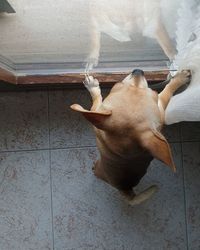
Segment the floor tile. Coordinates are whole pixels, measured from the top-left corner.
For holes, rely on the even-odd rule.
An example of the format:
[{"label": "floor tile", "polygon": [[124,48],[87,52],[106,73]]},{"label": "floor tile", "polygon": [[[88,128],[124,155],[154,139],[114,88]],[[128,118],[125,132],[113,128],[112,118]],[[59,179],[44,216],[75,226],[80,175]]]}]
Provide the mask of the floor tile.
[{"label": "floor tile", "polygon": [[80,90],[71,90],[67,90],[55,91],[50,91],[50,140],[52,148],[61,148],[79,146],[88,146],[95,145],[95,138],[92,127],[88,121],[86,121],[84,117],[80,114],[70,109],[70,105],[77,103],[89,109],[90,105],[91,99],[87,90],[86,89]]},{"label": "floor tile", "polygon": [[47,148],[49,139],[48,136],[48,99],[47,92],[38,92],[8,92],[0,93],[0,151],[12,150],[27,149],[32,149]]},{"label": "floor tile", "polygon": [[198,142],[192,142],[188,143],[183,143],[183,162],[185,177],[185,183],[186,201],[186,205],[188,228],[188,232],[189,250],[199,250],[200,248],[200,143]]},{"label": "floor tile", "polygon": [[34,151],[36,152],[0,153],[0,250],[48,250],[52,249],[52,229],[51,210],[50,179],[49,156],[48,152]]},{"label": "floor tile", "polygon": [[116,190],[96,178],[93,174],[91,168],[97,156],[97,152],[94,148],[87,149],[55,150],[51,152],[53,199],[53,203],[55,246],[55,250],[90,250],[88,249],[130,250],[134,249],[141,250],[180,250],[186,250],[186,234],[184,208],[184,202],[180,145],[176,143],[173,147],[173,152],[176,157],[175,160],[178,170],[176,174],[172,173],[168,167],[157,161],[153,161],[148,173],[136,190],[140,191],[152,184],[157,184],[160,188],[159,192],[151,199],[140,206],[132,207],[128,206]]},{"label": "floor tile", "polygon": [[181,141],[180,132],[180,125],[178,124],[174,124],[172,125],[168,125],[164,126],[163,133],[168,141],[171,142],[179,142]]},{"label": "floor tile", "polygon": [[185,122],[181,123],[181,136],[182,141],[200,141],[200,122]]}]

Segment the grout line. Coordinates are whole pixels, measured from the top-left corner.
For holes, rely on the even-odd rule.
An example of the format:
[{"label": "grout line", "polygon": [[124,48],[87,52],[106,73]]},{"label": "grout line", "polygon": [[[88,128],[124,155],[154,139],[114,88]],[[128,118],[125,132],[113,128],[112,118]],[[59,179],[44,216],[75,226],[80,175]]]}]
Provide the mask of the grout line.
[{"label": "grout line", "polygon": [[181,143],[181,141],[180,140],[174,141],[170,141],[172,140],[167,139],[167,136],[166,138],[169,144],[170,143]]},{"label": "grout line", "polygon": [[49,160],[50,176],[50,188],[51,204],[51,217],[52,221],[51,219],[52,225],[52,238],[53,250],[54,250],[55,246],[55,245],[54,241],[55,243],[54,230],[54,218],[53,203],[53,191],[52,182],[52,178],[51,163],[51,158],[52,160],[51,155],[51,150],[49,150]]},{"label": "grout line", "polygon": [[[49,150],[49,162],[50,184],[50,189],[51,205],[51,217],[52,233],[52,238],[53,250],[55,249],[55,245],[54,228],[54,220],[53,203],[53,193],[52,180],[52,176],[51,161],[52,157],[51,159],[51,150]],[[49,102],[50,104],[49,97],[49,91],[47,91],[48,99],[48,138],[49,148],[50,146],[50,113],[49,106],[50,108]]]},{"label": "grout line", "polygon": [[182,183],[183,185],[183,192],[184,204],[185,220],[186,236],[186,238],[187,250],[189,250],[189,243],[188,228],[187,213],[187,205],[186,207],[187,203],[186,198],[185,181],[185,171],[184,167],[183,154],[183,146],[181,141],[180,145],[181,143],[181,163],[182,167],[183,179]]},{"label": "grout line", "polygon": [[196,139],[198,140],[182,140],[179,142],[186,143],[191,143],[196,142],[200,142],[200,139]]},{"label": "grout line", "polygon": [[184,143],[187,143],[200,142],[200,138],[196,140],[183,140],[180,142]]},{"label": "grout line", "polygon": [[2,153],[13,153],[28,152],[33,152],[37,151],[35,152],[40,151],[47,151],[50,149],[46,148],[43,148],[39,149],[25,149],[11,150],[4,150],[0,151],[0,155]]},{"label": "grout line", "polygon": [[96,145],[93,145],[89,146],[75,146],[67,147],[53,148],[48,149],[54,151],[59,150],[64,150],[79,149],[84,149],[93,148],[97,148],[97,146]]},{"label": "grout line", "polygon": [[[50,147],[45,148],[41,148],[25,149],[8,150],[0,150],[0,154],[3,153],[13,153],[24,152],[47,151],[52,150],[50,151],[63,150],[79,149],[96,148],[98,147],[95,145],[86,145],[84,146],[74,146],[58,147],[54,147],[50,148]],[[169,141],[169,140],[167,141],[171,144],[176,143],[189,143],[200,142],[200,140],[186,141]]]},{"label": "grout line", "polygon": [[63,150],[79,149],[95,148],[97,147],[94,145],[92,146],[76,146],[64,147],[48,148],[31,149],[26,149],[10,150],[4,150],[0,151],[0,155],[2,153],[12,153],[27,152],[47,151],[52,150],[50,151]]}]

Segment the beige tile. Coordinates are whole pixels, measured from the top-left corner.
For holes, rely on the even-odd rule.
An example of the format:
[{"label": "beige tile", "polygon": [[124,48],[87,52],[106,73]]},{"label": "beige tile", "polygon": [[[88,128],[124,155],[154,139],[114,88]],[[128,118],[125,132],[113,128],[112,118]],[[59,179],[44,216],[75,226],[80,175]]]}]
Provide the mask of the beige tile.
[{"label": "beige tile", "polygon": [[50,92],[50,140],[52,148],[61,148],[79,146],[88,146],[95,145],[95,138],[92,127],[84,118],[81,114],[75,112],[70,109],[70,105],[77,103],[82,105],[85,107],[90,107],[91,99],[86,89],[80,90],[71,90],[67,89],[69,90],[53,91]]},{"label": "beige tile", "polygon": [[52,238],[51,203],[50,180],[49,153],[37,151],[33,152],[3,153],[0,153],[0,249],[3,250],[48,250],[53,249],[52,244]]},{"label": "beige tile", "polygon": [[180,145],[175,143],[173,150],[178,171],[175,175],[165,166],[158,161],[154,161],[146,176],[138,187],[140,191],[152,184],[158,184],[161,190],[150,200],[139,206],[133,208],[128,206],[116,190],[94,177],[91,168],[96,158],[97,153],[95,149],[87,149],[55,150],[51,151],[52,161],[53,205],[54,215],[55,250],[89,249],[130,250],[134,249],[141,250],[158,250],[162,249],[179,250],[187,249],[186,242],[186,234],[184,208],[184,202]]},{"label": "beige tile", "polygon": [[48,99],[47,92],[42,92],[7,92],[0,93],[0,151],[12,150],[29,149],[36,149],[47,148],[49,140],[48,135]]},{"label": "beige tile", "polygon": [[200,141],[200,122],[185,122],[181,123],[181,137],[182,141]]},{"label": "beige tile", "polygon": [[163,133],[168,141],[171,142],[179,142],[181,141],[180,132],[180,125],[178,124],[174,124],[172,125],[168,125],[164,126]]},{"label": "beige tile", "polygon": [[200,248],[200,143],[198,142],[192,142],[188,143],[183,143],[183,162],[185,177],[185,182],[186,204],[186,209],[188,234],[189,246],[189,250],[199,250]]}]

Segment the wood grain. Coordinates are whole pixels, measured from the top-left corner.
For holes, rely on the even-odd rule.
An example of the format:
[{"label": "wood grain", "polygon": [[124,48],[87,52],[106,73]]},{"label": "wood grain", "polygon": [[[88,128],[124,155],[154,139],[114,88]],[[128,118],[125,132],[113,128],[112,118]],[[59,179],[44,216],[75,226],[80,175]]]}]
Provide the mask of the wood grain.
[{"label": "wood grain", "polygon": [[[0,69],[0,80],[9,83],[14,84],[20,86],[25,86],[38,85],[42,86],[47,85],[57,85],[73,87],[81,85],[85,78],[85,77],[84,73],[74,73],[58,74],[40,75],[34,74],[36,75],[28,75],[18,76],[11,72],[5,69],[1,68]],[[114,83],[122,81],[130,72],[126,71],[123,72],[95,73],[96,72],[92,73],[93,76],[98,79],[101,84],[108,86],[113,85]],[[164,81],[169,73],[168,69],[163,71],[147,71],[145,72],[145,76],[148,82],[151,83],[155,83]]]},{"label": "wood grain", "polygon": [[[84,74],[80,74],[76,73],[72,74],[67,73],[69,74],[49,75],[35,75],[19,76],[17,80],[17,83],[21,85],[43,84],[74,84],[72,85],[81,84],[83,82],[85,77]],[[107,84],[113,84],[117,82],[121,81],[131,72],[112,72],[110,73],[93,73],[92,75],[96,78],[102,83],[106,85]],[[167,76],[170,72],[166,70],[167,71],[146,71],[145,74],[147,81],[152,82],[160,82],[166,80]]]},{"label": "wood grain", "polygon": [[8,82],[9,83],[13,84],[17,84],[17,78],[15,74],[10,71],[7,70],[0,67],[0,81]]}]

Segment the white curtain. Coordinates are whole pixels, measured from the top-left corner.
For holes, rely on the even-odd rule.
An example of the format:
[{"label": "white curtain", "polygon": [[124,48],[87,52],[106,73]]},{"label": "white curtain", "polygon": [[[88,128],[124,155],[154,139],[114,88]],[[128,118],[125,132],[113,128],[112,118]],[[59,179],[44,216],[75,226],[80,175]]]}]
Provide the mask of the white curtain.
[{"label": "white curtain", "polygon": [[178,19],[176,27],[176,37],[177,49],[178,53],[171,67],[174,68],[178,68],[178,70],[186,69],[190,69],[192,72],[192,80],[189,86],[186,90],[181,93],[174,96],[171,100],[167,108],[165,120],[166,124],[170,124],[175,123],[182,121],[200,121],[200,0],[182,0],[181,5],[178,12]]},{"label": "white curtain", "polygon": [[[109,0],[91,0],[90,2],[91,30],[92,46],[87,61],[87,69],[90,70],[98,64],[99,56],[101,53],[101,35],[104,33],[116,40],[122,42],[126,42],[134,39],[137,35],[139,33],[146,37],[156,39],[157,40],[155,32],[160,16],[170,38],[176,41],[177,54],[170,68],[179,70],[188,69],[192,71],[192,80],[189,86],[186,90],[172,98],[167,108],[165,120],[166,124],[176,123],[182,121],[200,121],[200,0],[138,0]],[[132,60],[134,60],[131,50],[127,55],[131,55]],[[141,58],[144,57],[145,53],[141,52]],[[120,53],[115,50],[114,54]],[[125,51],[126,46],[124,46],[123,51]]]}]

